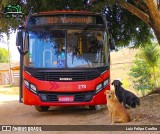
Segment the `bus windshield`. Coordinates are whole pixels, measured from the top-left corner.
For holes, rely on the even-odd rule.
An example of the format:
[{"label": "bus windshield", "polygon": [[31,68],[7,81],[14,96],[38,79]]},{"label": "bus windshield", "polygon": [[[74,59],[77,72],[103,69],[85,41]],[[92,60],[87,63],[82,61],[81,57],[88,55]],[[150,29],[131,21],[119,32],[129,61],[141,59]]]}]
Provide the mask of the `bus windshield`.
[{"label": "bus windshield", "polygon": [[89,29],[85,30],[75,30],[69,29],[61,30],[57,30],[53,29],[55,30],[36,30],[28,31],[26,35],[26,39],[24,49],[29,52],[24,56],[24,65],[28,67],[41,68],[84,68],[99,67],[103,67],[107,65],[108,63],[108,54],[109,56],[107,41],[107,35],[106,31],[93,30]]}]

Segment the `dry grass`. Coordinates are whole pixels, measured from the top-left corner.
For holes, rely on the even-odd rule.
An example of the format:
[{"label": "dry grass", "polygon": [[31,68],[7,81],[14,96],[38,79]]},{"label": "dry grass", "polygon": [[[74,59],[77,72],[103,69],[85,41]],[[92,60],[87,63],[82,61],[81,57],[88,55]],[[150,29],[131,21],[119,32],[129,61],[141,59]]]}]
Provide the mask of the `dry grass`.
[{"label": "dry grass", "polygon": [[130,69],[133,63],[134,57],[137,52],[137,50],[135,49],[123,49],[117,52],[111,52],[111,79],[113,80],[119,78],[121,78],[122,81],[126,80],[124,79],[128,79],[131,77],[127,74],[130,72]]},{"label": "dry grass", "polygon": [[12,86],[8,85],[0,85],[0,94],[5,94],[14,95],[18,95],[19,93],[19,87]]}]

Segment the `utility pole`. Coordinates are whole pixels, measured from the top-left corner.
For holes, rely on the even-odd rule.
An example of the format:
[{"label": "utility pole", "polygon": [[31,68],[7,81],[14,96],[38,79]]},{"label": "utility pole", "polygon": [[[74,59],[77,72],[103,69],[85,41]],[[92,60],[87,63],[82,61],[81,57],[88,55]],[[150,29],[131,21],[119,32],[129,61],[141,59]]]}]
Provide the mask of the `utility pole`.
[{"label": "utility pole", "polygon": [[9,83],[12,84],[12,78],[11,65],[10,52],[9,39],[9,31],[8,29],[7,36],[7,40],[8,54],[8,58],[9,64],[8,62],[9,66]]}]

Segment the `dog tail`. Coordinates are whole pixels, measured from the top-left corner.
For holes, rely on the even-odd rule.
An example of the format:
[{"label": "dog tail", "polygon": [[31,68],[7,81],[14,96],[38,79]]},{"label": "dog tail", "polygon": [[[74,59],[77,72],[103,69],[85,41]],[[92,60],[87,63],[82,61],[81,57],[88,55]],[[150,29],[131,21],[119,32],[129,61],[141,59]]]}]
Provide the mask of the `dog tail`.
[{"label": "dog tail", "polygon": [[131,108],[136,108],[136,105],[140,105],[140,99],[138,97],[136,98],[131,101],[131,106],[130,104]]},{"label": "dog tail", "polygon": [[132,101],[130,106],[131,108],[135,108],[136,107],[136,103]]},{"label": "dog tail", "polygon": [[137,98],[137,105],[140,105],[140,100],[141,99]]}]

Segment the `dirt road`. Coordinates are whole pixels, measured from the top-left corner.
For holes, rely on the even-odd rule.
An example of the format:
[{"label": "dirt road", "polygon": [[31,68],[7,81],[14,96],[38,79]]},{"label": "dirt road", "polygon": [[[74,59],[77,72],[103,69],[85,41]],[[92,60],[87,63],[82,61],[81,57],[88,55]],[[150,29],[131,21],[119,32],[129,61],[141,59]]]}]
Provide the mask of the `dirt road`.
[{"label": "dirt road", "polygon": [[[106,107],[107,106],[103,106],[101,110],[99,111],[90,110],[88,107],[52,107],[46,112],[37,112],[34,108],[33,106],[28,106],[18,102],[18,95],[13,95],[5,93],[5,94],[0,93],[0,125],[109,125],[108,115],[108,111]],[[160,123],[160,95],[150,95],[152,96],[148,96],[141,99],[141,106],[135,109],[131,109],[127,111],[131,114],[132,121],[128,123],[124,123],[127,125],[159,125]],[[116,125],[122,125],[117,123]]]},{"label": "dirt road", "polygon": [[[95,125],[95,124],[99,125],[103,124],[108,124],[107,113],[106,108],[101,108],[103,109],[99,111],[89,110],[89,108],[85,107],[51,107],[48,112],[42,112],[44,113],[37,112],[34,108],[34,106],[29,106],[19,103],[18,99],[18,95],[16,101],[15,98],[15,96],[8,96],[10,99],[6,101],[5,99],[1,100],[0,105],[0,114],[1,118],[0,120],[0,124],[4,124],[23,125],[29,125],[31,124],[38,125],[83,125],[91,124]],[[7,96],[6,94],[5,97],[7,97]],[[15,99],[14,100],[11,100],[11,99]]]},{"label": "dirt road", "polygon": [[[8,97],[10,100],[5,101],[7,100],[0,101],[0,125],[8,124],[19,125],[71,125],[107,125],[109,124],[108,115],[108,111],[106,107],[103,105],[100,111],[91,110],[87,107],[51,107],[48,112],[37,112],[34,108],[33,106],[28,106],[18,102],[18,95],[16,101],[16,96],[13,96],[9,95]],[[160,108],[160,104],[157,104],[152,101],[159,101],[160,96],[150,96],[150,100],[155,104],[151,104],[144,100],[143,98],[141,101],[141,105],[145,105],[137,108],[128,110],[131,116],[132,120],[131,122],[125,124],[129,125],[148,124],[152,124],[159,125],[160,123],[160,114],[159,110]],[[6,94],[5,97],[7,97],[8,96]],[[156,107],[153,106],[156,105]]]}]

